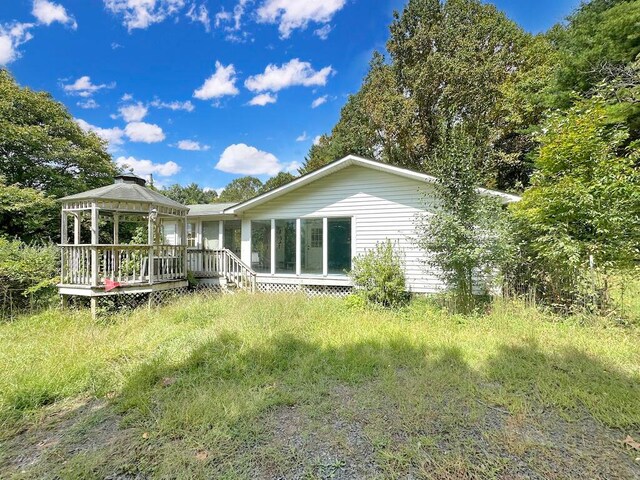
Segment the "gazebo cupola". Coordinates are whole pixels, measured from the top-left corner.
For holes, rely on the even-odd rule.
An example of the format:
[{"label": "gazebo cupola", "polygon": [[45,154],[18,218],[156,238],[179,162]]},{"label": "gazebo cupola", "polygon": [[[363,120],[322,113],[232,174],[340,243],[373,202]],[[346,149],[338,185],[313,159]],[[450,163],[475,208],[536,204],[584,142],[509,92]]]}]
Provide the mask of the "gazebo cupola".
[{"label": "gazebo cupola", "polygon": [[144,179],[131,173],[123,173],[115,177],[113,184],[62,198],[61,237],[61,248],[62,252],[60,294],[65,295],[79,295],[95,297],[108,294],[141,292],[186,285],[187,250],[186,245],[186,219],[188,208],[147,187]]}]

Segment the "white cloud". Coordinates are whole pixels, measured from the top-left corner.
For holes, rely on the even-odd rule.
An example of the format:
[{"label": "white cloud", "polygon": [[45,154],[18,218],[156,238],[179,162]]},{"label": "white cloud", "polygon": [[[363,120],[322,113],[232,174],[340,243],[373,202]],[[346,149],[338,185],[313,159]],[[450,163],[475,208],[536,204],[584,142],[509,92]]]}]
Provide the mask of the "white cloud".
[{"label": "white cloud", "polygon": [[180,140],[177,144],[177,148],[188,151],[206,151],[210,149],[210,146],[202,144],[196,141],[190,140]]},{"label": "white cloud", "polygon": [[318,134],[315,138],[314,136],[313,145],[319,145],[321,138],[320,134],[319,136]]},{"label": "white cloud", "polygon": [[227,23],[233,20],[233,24],[225,27],[226,32],[240,31],[242,24],[242,18],[245,12],[246,5],[249,3],[249,0],[238,0],[238,2],[235,6],[232,13],[222,9],[215,17],[215,27],[219,28],[223,23]]},{"label": "white cloud", "polygon": [[21,55],[17,49],[19,46],[32,39],[33,35],[29,31],[34,25],[30,23],[23,23],[13,22],[15,23],[3,24],[0,25],[0,66],[8,64],[17,59]]},{"label": "white cloud", "polygon": [[194,2],[190,7],[186,14],[187,17],[193,22],[198,22],[202,23],[206,31],[210,32],[211,25],[208,10],[205,4],[201,4],[197,8]]},{"label": "white cloud", "polygon": [[58,4],[45,0],[34,0],[33,5],[32,13],[42,25],[50,25],[55,22],[58,22],[69,26],[73,29],[77,29],[77,23],[73,17],[69,15],[64,7]]},{"label": "white cloud", "polygon": [[286,172],[291,173],[296,173],[302,166],[302,164],[296,161],[293,161],[286,165],[285,170]]},{"label": "white cloud", "polygon": [[114,50],[116,50],[123,47],[122,45],[116,42],[112,42],[111,44],[111,48]]},{"label": "white cloud", "polygon": [[328,37],[333,28],[329,23],[313,31],[314,35],[318,36],[321,40],[326,40]]},{"label": "white cloud", "polygon": [[303,134],[299,135],[296,139],[296,142],[303,142],[307,140],[309,138],[306,131],[304,131]]},{"label": "white cloud", "polygon": [[146,176],[150,174],[157,174],[166,177],[171,176],[179,172],[181,168],[177,163],[170,161],[163,163],[155,163],[150,160],[139,159],[139,160],[133,157],[126,157],[120,156],[115,161],[116,165],[121,168],[127,170],[133,169],[133,172],[141,176]]},{"label": "white cloud", "polygon": [[312,102],[311,107],[314,108],[314,109],[327,102],[328,98],[328,95],[324,95],[322,96],[317,98]]},{"label": "white cloud", "polygon": [[226,148],[222,154],[215,168],[222,171],[230,173],[250,175],[274,175],[282,170],[282,165],[273,154],[259,150],[254,147],[241,143],[231,145]]},{"label": "white cloud", "polygon": [[66,93],[72,95],[77,95],[83,97],[89,97],[98,91],[102,89],[109,88],[113,88],[116,83],[95,85],[91,81],[90,76],[83,76],[79,78],[73,83],[67,85],[63,85],[63,88]]},{"label": "white cloud", "polygon": [[81,129],[87,132],[93,132],[97,135],[104,140],[109,143],[110,147],[112,148],[117,145],[120,145],[125,142],[123,141],[124,131],[117,127],[111,128],[103,128],[95,126],[81,119],[75,119],[76,123],[80,126]]},{"label": "white cloud", "polygon": [[126,26],[129,32],[135,29],[147,29],[151,24],[162,22],[167,18],[176,14],[185,6],[185,0],[104,0],[105,8],[114,14],[122,16],[124,26]]},{"label": "white cloud", "polygon": [[192,112],[195,108],[195,107],[191,101],[186,101],[182,102],[178,101],[166,102],[160,100],[156,98],[149,104],[155,108],[164,109],[169,109],[174,111],[183,110],[188,112]]},{"label": "white cloud", "polygon": [[165,134],[159,126],[143,122],[132,122],[126,125],[124,132],[131,141],[146,143],[156,143],[165,139]]},{"label": "white cloud", "polygon": [[231,64],[225,67],[218,61],[216,61],[216,72],[210,76],[199,89],[195,90],[193,96],[198,99],[204,100],[215,99],[228,95],[233,96],[238,94],[239,92],[235,85],[236,79],[234,66]]},{"label": "white cloud", "polygon": [[264,93],[255,96],[250,100],[248,104],[254,106],[264,106],[272,103],[276,103],[277,99],[277,95],[269,93]]},{"label": "white cloud", "polygon": [[148,111],[147,107],[140,102],[136,103],[138,104],[133,104],[124,106],[119,108],[119,112],[124,121],[128,123],[131,122],[140,122],[147,115]]},{"label": "white cloud", "polygon": [[258,21],[265,23],[278,23],[281,38],[288,38],[293,30],[298,29],[305,29],[310,22],[320,23],[323,24],[331,21],[333,15],[344,7],[346,0],[320,0],[312,1],[290,0],[266,0],[257,11]]},{"label": "white cloud", "polygon": [[94,109],[99,107],[99,104],[93,99],[88,99],[86,100],[77,102],[77,104],[80,108],[87,109]]},{"label": "white cloud", "polygon": [[269,91],[276,92],[282,89],[293,86],[322,86],[326,85],[328,78],[334,71],[331,66],[325,67],[318,71],[314,70],[309,62],[302,62],[296,58],[280,66],[269,64],[265,69],[264,73],[251,76],[245,81],[246,88],[254,92],[260,92]]},{"label": "white cloud", "polygon": [[133,95],[129,94],[130,93],[125,93],[121,98],[122,101],[129,101],[133,99]]}]

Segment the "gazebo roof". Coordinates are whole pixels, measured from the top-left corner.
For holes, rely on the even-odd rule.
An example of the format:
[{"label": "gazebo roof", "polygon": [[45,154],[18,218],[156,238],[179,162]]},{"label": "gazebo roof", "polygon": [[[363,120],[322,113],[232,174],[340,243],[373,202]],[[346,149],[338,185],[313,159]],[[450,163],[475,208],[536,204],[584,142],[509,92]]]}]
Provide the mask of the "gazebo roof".
[{"label": "gazebo roof", "polygon": [[60,201],[65,202],[81,200],[103,200],[145,203],[159,205],[182,210],[188,210],[188,207],[168,198],[153,190],[135,183],[125,181],[90,190],[61,198]]}]

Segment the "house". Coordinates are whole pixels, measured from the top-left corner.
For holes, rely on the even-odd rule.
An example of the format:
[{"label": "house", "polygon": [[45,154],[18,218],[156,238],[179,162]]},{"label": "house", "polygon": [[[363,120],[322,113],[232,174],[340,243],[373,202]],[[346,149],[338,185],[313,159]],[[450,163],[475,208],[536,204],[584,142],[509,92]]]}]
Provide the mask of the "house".
[{"label": "house", "polygon": [[[392,240],[403,258],[408,289],[415,293],[435,292],[444,287],[438,277],[425,267],[425,253],[415,245],[415,222],[419,215],[428,214],[434,201],[434,177],[375,161],[349,155],[277,188],[237,204],[181,205],[146,187],[144,180],[132,174],[118,175],[115,184],[62,198],[61,282],[58,287],[63,300],[68,296],[89,296],[95,313],[99,297],[126,294],[148,294],[150,299],[159,292],[186,288],[189,274],[194,275],[204,287],[225,288],[230,285],[251,290],[280,292],[304,290],[309,293],[346,293],[352,288],[348,274],[353,258],[387,239]],[[505,203],[517,201],[518,197],[500,192],[481,189],[481,194],[493,196]],[[135,237],[125,238],[125,231],[138,233]]]},{"label": "house", "polygon": [[[350,155],[270,191],[238,204],[190,205],[188,215],[187,245],[192,251],[227,248],[255,273],[258,291],[293,291],[302,288],[311,292],[321,291],[340,293],[348,291],[352,283],[346,273],[351,267],[352,258],[363,253],[385,239],[393,240],[403,257],[408,288],[414,293],[432,293],[443,287],[437,276],[426,269],[424,252],[414,244],[416,216],[428,211],[433,201],[434,177],[383,163]],[[495,196],[504,203],[516,201],[519,197],[496,191],[482,190],[483,194]],[[217,282],[205,271],[200,271],[196,261],[191,269],[206,282]]]}]

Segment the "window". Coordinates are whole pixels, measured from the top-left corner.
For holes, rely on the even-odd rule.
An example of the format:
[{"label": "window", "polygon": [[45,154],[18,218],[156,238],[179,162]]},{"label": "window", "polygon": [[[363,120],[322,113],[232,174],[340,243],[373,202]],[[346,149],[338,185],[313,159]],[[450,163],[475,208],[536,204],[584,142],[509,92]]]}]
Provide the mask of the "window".
[{"label": "window", "polygon": [[292,220],[275,220],[276,235],[275,238],[275,251],[276,273],[296,273],[296,222],[293,218]]},{"label": "window", "polygon": [[203,248],[208,249],[219,249],[219,221],[202,221],[202,232]]},{"label": "window", "polygon": [[301,224],[301,267],[302,273],[313,274],[323,274],[323,219],[302,219]]},{"label": "window", "polygon": [[223,243],[223,247],[233,252],[235,255],[240,256],[241,250],[241,220],[230,220],[228,221],[224,221],[223,227],[224,233]]},{"label": "window", "polygon": [[344,274],[351,269],[352,250],[351,241],[351,218],[328,218],[328,274]]},{"label": "window", "polygon": [[271,220],[258,220],[251,222],[251,267],[255,272],[271,273]]},{"label": "window", "polygon": [[189,222],[191,223],[187,223],[187,247],[195,247],[196,245],[196,225],[197,224]]}]

